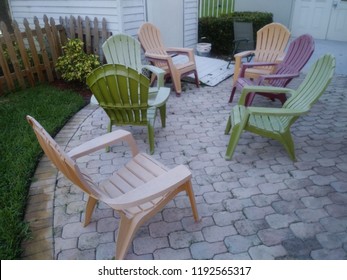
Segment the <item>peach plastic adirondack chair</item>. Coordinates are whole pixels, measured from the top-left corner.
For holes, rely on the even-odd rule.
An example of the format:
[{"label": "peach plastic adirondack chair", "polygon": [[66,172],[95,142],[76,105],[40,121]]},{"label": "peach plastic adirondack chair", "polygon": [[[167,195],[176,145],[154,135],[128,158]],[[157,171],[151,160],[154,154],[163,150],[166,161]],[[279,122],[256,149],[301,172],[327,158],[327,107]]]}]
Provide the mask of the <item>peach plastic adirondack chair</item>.
[{"label": "peach plastic adirondack chair", "polygon": [[[310,109],[313,105],[324,92],[331,80],[333,76],[335,68],[335,59],[331,54],[326,54],[316,61],[297,90],[267,86],[245,86],[242,91],[238,105],[234,106],[229,116],[225,131],[225,134],[231,133],[225,157],[228,161],[231,159],[241,135],[244,130],[255,133],[262,136],[276,140],[282,144],[292,160],[296,161],[294,144],[290,129],[293,123],[302,115],[308,113]],[[290,95],[281,108],[255,107],[252,106],[248,107],[244,106],[248,93],[261,92],[276,94],[281,94],[286,93]]]},{"label": "peach plastic adirondack chair", "polygon": [[[199,220],[196,204],[191,182],[191,173],[186,167],[182,165],[169,169],[148,155],[144,153],[139,152],[135,141],[130,132],[123,130],[119,130],[100,136],[85,143],[77,147],[66,153],[33,117],[27,115],[27,120],[32,127],[42,148],[47,156],[54,164],[67,178],[89,196],[86,205],[84,227],[90,223],[93,211],[98,201],[104,202],[119,213],[120,217],[120,223],[118,229],[118,235],[116,241],[116,247],[115,258],[120,260],[124,258],[135,234],[139,227],[157,213],[181,191],[185,191],[189,197],[195,222]],[[125,165],[112,175],[109,179],[97,186],[87,174],[83,173],[76,163],[76,159],[118,142],[126,142],[129,146],[133,157]]]},{"label": "peach plastic adirondack chair", "polygon": [[[232,102],[236,90],[242,91],[242,88],[247,85],[249,86],[254,85],[265,86],[286,87],[292,79],[299,76],[300,72],[312,55],[314,51],[315,45],[313,37],[308,34],[304,34],[292,41],[289,46],[283,61],[279,63],[258,62],[250,63],[244,63],[236,83],[234,83],[228,103]],[[275,69],[273,73],[265,75],[261,75],[255,79],[250,79],[245,77],[246,70],[257,66],[275,66]],[[257,95],[262,95],[274,99],[279,99],[283,104],[286,100],[286,94],[274,94],[261,92]],[[256,93],[248,94],[247,99],[245,102],[245,106],[249,106],[251,105]]]},{"label": "peach plastic adirondack chair", "polygon": [[[234,84],[237,82],[242,65],[242,58],[249,56],[250,54],[254,54],[253,62],[275,62],[283,58],[285,49],[288,43],[290,36],[290,31],[283,25],[279,23],[270,23],[257,31],[256,45],[255,50],[246,51],[235,54],[235,64],[233,80]],[[269,74],[273,71],[274,68],[270,66],[264,66],[262,67],[256,67],[246,70],[245,77],[250,78],[256,78],[260,75]]]},{"label": "peach plastic adirondack chair", "polygon": [[[182,90],[181,85],[181,77],[194,73],[196,86],[199,87],[199,82],[197,70],[195,61],[194,50],[189,48],[180,48],[174,47],[166,48],[163,43],[161,37],[160,30],[150,23],[143,23],[138,32],[138,37],[141,44],[145,52],[146,57],[153,65],[158,67],[162,69],[166,72],[166,77],[171,76],[176,94],[180,95]],[[173,61],[172,57],[176,55],[184,55],[187,57],[188,61],[184,63],[176,64]]]},{"label": "peach plastic adirondack chair", "polygon": [[149,79],[135,69],[119,64],[106,64],[93,70],[88,76],[86,80],[88,85],[99,104],[105,111],[110,120],[108,128],[108,132],[112,131],[112,125],[116,125],[121,126],[128,125],[147,126],[148,130],[148,138],[150,149],[150,153],[154,154],[154,128],[157,112],[159,109],[161,119],[162,127],[166,126],[166,103],[169,97],[170,89],[165,87],[155,88],[156,92],[150,91],[149,83]]}]

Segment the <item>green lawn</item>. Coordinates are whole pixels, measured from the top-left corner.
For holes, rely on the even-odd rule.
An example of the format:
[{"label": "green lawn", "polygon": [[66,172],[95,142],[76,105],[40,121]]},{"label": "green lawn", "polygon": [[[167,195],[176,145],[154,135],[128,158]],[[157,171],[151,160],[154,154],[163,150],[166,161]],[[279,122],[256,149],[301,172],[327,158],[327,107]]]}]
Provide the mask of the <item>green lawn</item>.
[{"label": "green lawn", "polygon": [[64,125],[68,119],[83,107],[85,103],[82,97],[71,91],[62,91],[48,85],[39,85],[37,87],[10,94],[4,97],[0,97],[0,259],[20,259],[21,249],[21,242],[25,239],[30,237],[28,226],[23,220],[30,181],[38,161],[42,154],[42,151],[30,126],[26,121],[25,116],[30,115],[37,119],[46,129],[51,135],[55,135]]}]

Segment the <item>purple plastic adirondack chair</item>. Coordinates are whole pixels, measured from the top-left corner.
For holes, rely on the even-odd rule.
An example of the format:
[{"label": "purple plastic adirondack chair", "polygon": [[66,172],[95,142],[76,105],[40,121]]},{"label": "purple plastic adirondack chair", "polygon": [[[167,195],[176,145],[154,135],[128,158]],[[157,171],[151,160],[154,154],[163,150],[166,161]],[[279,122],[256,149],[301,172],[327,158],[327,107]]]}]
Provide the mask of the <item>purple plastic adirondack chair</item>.
[{"label": "purple plastic adirondack chair", "polygon": [[[240,75],[237,81],[233,86],[229,100],[229,103],[232,102],[236,89],[241,91],[244,86],[249,85],[256,85],[280,87],[286,87],[292,79],[299,76],[302,69],[310,58],[313,53],[315,46],[314,40],[312,36],[308,34],[304,34],[292,41],[289,46],[283,61],[277,64],[275,71],[269,75],[261,75],[257,80],[252,80],[244,77],[244,75],[246,68],[257,66],[267,66],[276,65],[276,63],[268,63],[264,62],[256,63],[244,63],[241,70]],[[249,106],[251,105],[256,94],[265,96],[273,100],[278,98],[282,104],[286,101],[286,95],[284,94],[258,93],[249,93],[244,105]]]}]

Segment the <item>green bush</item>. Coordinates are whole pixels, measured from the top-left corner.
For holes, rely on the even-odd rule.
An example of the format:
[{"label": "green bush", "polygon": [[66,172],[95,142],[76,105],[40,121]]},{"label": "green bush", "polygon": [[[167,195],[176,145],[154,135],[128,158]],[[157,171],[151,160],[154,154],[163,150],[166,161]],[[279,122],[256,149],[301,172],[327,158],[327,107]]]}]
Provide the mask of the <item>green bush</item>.
[{"label": "green bush", "polygon": [[55,66],[56,70],[60,73],[62,78],[66,81],[72,82],[73,81],[83,82],[84,83],[87,76],[91,71],[100,65],[98,60],[98,56],[91,54],[86,54],[83,49],[84,43],[79,39],[70,39],[66,45],[62,47],[64,54],[58,58],[57,62]]},{"label": "green bush", "polygon": [[198,28],[199,38],[206,38],[205,41],[213,44],[211,52],[217,55],[229,55],[232,53],[233,47],[232,41],[234,40],[233,27],[233,21],[236,19],[242,21],[249,22],[253,22],[254,37],[256,40],[256,32],[264,26],[269,23],[273,22],[273,17],[272,13],[260,12],[234,12],[234,13],[218,17],[204,17],[199,19],[199,23]]}]

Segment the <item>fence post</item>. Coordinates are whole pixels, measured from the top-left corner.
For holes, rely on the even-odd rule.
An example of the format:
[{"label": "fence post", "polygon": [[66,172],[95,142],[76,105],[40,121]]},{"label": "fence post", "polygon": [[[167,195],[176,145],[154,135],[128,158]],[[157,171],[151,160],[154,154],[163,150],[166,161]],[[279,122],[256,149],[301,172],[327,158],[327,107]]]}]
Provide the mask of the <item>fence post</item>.
[{"label": "fence post", "polygon": [[90,25],[90,21],[88,17],[86,17],[85,20],[85,25],[86,41],[85,46],[86,52],[87,54],[91,54],[92,53],[91,38]]},{"label": "fence post", "polygon": [[54,66],[57,61],[58,56],[56,52],[55,44],[55,40],[54,40],[51,28],[48,22],[48,18],[45,14],[43,18],[44,22],[44,26],[46,34],[46,36],[48,43],[50,47],[50,52],[53,62]]},{"label": "fence post", "polygon": [[93,37],[93,42],[94,54],[98,54],[99,56],[99,38],[98,21],[96,17],[95,16],[93,25],[93,30],[92,32],[94,36]]},{"label": "fence post", "polygon": [[8,54],[14,69],[16,77],[17,77],[19,84],[22,88],[25,88],[26,86],[24,79],[24,78],[21,71],[19,62],[16,54],[15,51],[14,45],[12,43],[11,37],[7,30],[6,24],[2,23],[2,28],[3,36],[6,46]]},{"label": "fence post", "polygon": [[54,81],[54,79],[52,71],[48,54],[45,44],[44,37],[41,28],[39,24],[38,18],[35,15],[34,20],[35,28],[37,37],[39,44],[43,60],[45,67],[46,72],[48,79],[49,83],[50,82]]},{"label": "fence post", "polygon": [[33,75],[31,71],[31,67],[30,63],[23,39],[22,33],[21,32],[16,21],[13,21],[12,25],[16,39],[23,64],[25,71],[25,73],[31,86],[35,85],[34,84],[34,79]]},{"label": "fence post", "polygon": [[23,21],[23,23],[25,28],[26,36],[28,40],[29,46],[32,55],[33,63],[34,61],[34,66],[40,82],[44,82],[45,80],[43,73],[40,67],[40,61],[36,47],[34,40],[33,34],[31,28],[30,28],[28,20],[25,18]]},{"label": "fence post", "polygon": [[[2,49],[2,46],[0,46],[0,64],[2,68],[6,82],[7,86],[9,90],[13,90],[15,87],[14,83],[11,77],[11,72],[7,63],[5,55]],[[7,31],[7,30],[6,26],[4,22],[0,22],[0,28],[2,32],[3,36]]]}]

